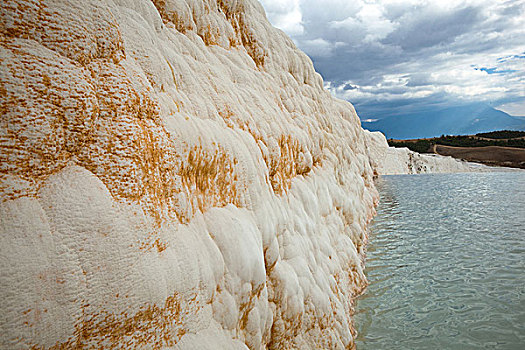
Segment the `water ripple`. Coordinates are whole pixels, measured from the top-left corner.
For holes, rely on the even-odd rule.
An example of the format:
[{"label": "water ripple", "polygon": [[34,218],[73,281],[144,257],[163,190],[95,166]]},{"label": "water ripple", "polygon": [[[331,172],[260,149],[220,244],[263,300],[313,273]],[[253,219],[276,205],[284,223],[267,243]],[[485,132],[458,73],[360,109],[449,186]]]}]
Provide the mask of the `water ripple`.
[{"label": "water ripple", "polygon": [[525,349],[525,173],[488,173],[483,174],[424,175],[416,176],[391,176],[382,178],[378,184],[382,197],[377,216],[372,226],[367,256],[367,274],[370,284],[364,295],[358,299],[355,320],[358,331],[357,350],[374,349]]}]

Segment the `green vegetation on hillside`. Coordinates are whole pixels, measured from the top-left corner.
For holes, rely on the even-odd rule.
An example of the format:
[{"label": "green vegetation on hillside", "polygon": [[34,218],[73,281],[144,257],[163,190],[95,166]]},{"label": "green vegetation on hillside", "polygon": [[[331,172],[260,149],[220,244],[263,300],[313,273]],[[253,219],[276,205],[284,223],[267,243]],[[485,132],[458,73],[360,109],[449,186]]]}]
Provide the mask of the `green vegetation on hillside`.
[{"label": "green vegetation on hillside", "polygon": [[433,144],[430,140],[424,139],[420,139],[412,141],[408,141],[398,140],[389,139],[388,142],[389,146],[394,147],[400,148],[405,147],[413,151],[420,153],[432,153],[432,147],[435,142]]},{"label": "green vegetation on hillside", "polygon": [[500,131],[496,131],[476,134],[476,136],[481,137],[493,139],[509,139],[516,138],[525,137],[525,131],[516,131],[506,130],[502,130]]},{"label": "green vegetation on hillside", "polygon": [[482,139],[475,136],[443,136],[437,139],[436,139],[435,143],[438,144],[459,147],[473,147],[496,146],[524,148],[525,148],[525,139],[512,139],[490,140]]},{"label": "green vegetation on hillside", "polygon": [[[388,142],[389,146],[394,147],[406,147],[413,151],[420,153],[432,153],[434,144],[458,147],[473,147],[496,146],[521,148],[525,148],[525,132],[519,131],[512,131],[505,130],[486,133],[482,133],[471,136],[472,135],[464,136],[447,136],[443,135],[440,137],[428,139],[406,140],[397,140],[389,139]],[[502,136],[508,136],[506,138]]]}]

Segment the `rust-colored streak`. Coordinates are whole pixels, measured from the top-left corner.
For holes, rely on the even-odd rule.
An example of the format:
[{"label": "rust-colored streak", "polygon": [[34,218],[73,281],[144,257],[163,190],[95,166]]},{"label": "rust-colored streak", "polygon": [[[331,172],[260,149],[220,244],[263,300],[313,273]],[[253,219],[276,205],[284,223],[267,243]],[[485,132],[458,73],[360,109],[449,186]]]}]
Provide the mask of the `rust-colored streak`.
[{"label": "rust-colored streak", "polygon": [[151,304],[143,305],[133,316],[125,312],[118,314],[103,312],[91,315],[85,315],[75,327],[74,335],[65,342],[59,342],[51,347],[33,345],[30,349],[39,350],[79,349],[96,348],[110,348],[131,349],[148,345],[153,349],[160,349],[174,346],[189,329],[185,322],[189,314],[197,313],[201,307],[196,294],[186,298],[176,293],[167,298],[163,306]]},{"label": "rust-colored streak", "polygon": [[182,179],[183,188],[188,194],[192,194],[196,201],[191,202],[191,211],[199,210],[203,212],[212,206],[219,207],[231,203],[239,206],[237,185],[238,181],[238,176],[236,168],[237,160],[228,154],[222,147],[218,146],[214,152],[204,149],[200,144],[190,149],[186,161],[182,163],[179,174]]},{"label": "rust-colored streak", "polygon": [[224,0],[216,0],[217,6],[223,12],[235,31],[238,42],[242,43],[248,54],[253,60],[258,67],[263,67],[267,56],[266,50],[263,47],[257,40],[252,28],[248,24],[246,18],[246,12],[244,8],[244,3],[239,3],[233,11]]},{"label": "rust-colored streak", "polygon": [[184,18],[176,12],[170,10],[165,0],[152,0],[155,6],[159,12],[162,18],[164,23],[173,23],[174,27],[183,34],[190,30],[195,30],[206,45],[219,45],[221,35],[227,35],[223,40],[227,40],[229,47],[235,47],[242,45],[245,49],[247,53],[253,60],[257,67],[262,68],[267,57],[266,50],[257,39],[253,29],[250,27],[246,18],[246,9],[244,3],[240,2],[232,6],[223,0],[211,0],[203,1],[202,5],[206,14],[203,18],[199,18],[198,20],[205,21],[207,16],[213,13],[221,13],[231,25],[233,32],[226,33],[222,33],[216,28],[205,22],[202,23],[195,23],[189,18]]}]

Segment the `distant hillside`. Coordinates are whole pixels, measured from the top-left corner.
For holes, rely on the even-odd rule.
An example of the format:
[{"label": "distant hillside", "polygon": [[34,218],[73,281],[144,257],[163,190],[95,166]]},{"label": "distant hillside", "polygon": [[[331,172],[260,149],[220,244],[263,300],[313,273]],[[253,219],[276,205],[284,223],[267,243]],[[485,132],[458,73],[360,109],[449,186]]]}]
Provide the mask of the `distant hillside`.
[{"label": "distant hillside", "polygon": [[414,113],[388,117],[372,122],[362,122],[362,127],[372,131],[380,131],[384,133],[387,138],[402,139],[429,138],[444,135],[457,135],[474,134],[478,133],[504,129],[513,130],[525,130],[525,120],[521,118],[515,117],[484,104],[471,104],[464,106],[444,109],[423,113]]},{"label": "distant hillside", "polygon": [[495,131],[484,133],[479,133],[475,136],[491,139],[510,139],[521,138],[525,137],[525,131],[516,131],[506,130],[503,130],[499,131]]},{"label": "distant hillside", "polygon": [[479,133],[475,135],[445,136],[434,138],[429,138],[406,140],[400,140],[388,139],[389,146],[394,147],[405,147],[413,151],[420,153],[433,153],[450,156],[460,159],[492,165],[521,168],[525,168],[525,132],[517,131],[504,130],[487,133]]},{"label": "distant hillside", "polygon": [[388,139],[389,146],[394,147],[406,147],[413,151],[420,153],[433,153],[433,145],[442,145],[460,147],[482,147],[493,146],[519,148],[525,148],[525,132],[519,131],[502,130],[488,133],[479,133],[475,135],[465,135],[447,136],[443,135],[439,137],[418,139],[404,140]]},{"label": "distant hillside", "polygon": [[458,159],[462,159],[471,162],[477,162],[492,166],[501,166],[525,169],[525,149],[521,148],[512,148],[495,146],[477,147],[456,147],[440,145],[436,145],[435,150],[436,154],[447,156],[451,156]]}]

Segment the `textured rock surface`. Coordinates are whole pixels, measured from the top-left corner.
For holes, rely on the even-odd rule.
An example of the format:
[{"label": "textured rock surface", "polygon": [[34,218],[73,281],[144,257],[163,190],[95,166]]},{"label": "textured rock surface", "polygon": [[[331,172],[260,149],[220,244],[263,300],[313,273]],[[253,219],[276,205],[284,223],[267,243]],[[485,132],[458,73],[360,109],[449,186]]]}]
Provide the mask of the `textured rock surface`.
[{"label": "textured rock surface", "polygon": [[431,154],[421,154],[411,151],[407,148],[399,148],[389,147],[385,136],[379,132],[372,132],[365,130],[370,161],[376,175],[382,175],[413,174],[426,173],[450,173],[480,171],[490,171],[491,168],[476,164],[457,160],[451,157],[447,157]]},{"label": "textured rock surface", "polygon": [[350,316],[353,296],[364,286],[362,257],[366,223],[371,217],[376,196],[364,133],[352,106],[329,96],[308,58],[280,31],[270,26],[260,5],[255,0],[85,0],[16,0],[0,2],[0,158],[1,162],[0,247],[0,348],[126,348],[227,349],[346,348],[353,346]]}]

